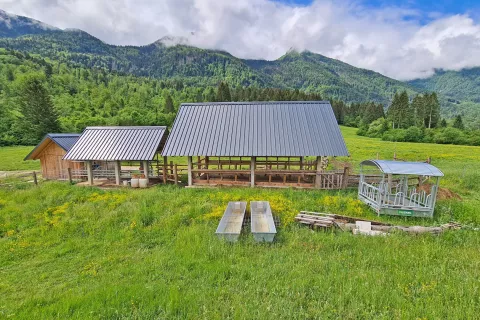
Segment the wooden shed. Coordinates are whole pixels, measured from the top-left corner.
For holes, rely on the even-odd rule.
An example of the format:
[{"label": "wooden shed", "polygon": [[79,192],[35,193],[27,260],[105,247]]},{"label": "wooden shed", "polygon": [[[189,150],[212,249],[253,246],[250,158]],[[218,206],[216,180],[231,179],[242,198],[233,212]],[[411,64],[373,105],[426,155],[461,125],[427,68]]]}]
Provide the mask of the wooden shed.
[{"label": "wooden shed", "polygon": [[207,103],[186,103],[181,106],[166,144],[162,152],[162,156],[186,156],[188,160],[188,186],[237,185],[241,186],[290,187],[328,189],[340,189],[345,187],[348,174],[347,170],[340,172],[326,172],[326,157],[348,156],[348,151],[334,115],[332,107],[328,101],[281,101],[279,102],[229,102]]},{"label": "wooden shed", "polygon": [[46,135],[42,141],[26,156],[24,160],[40,160],[42,174],[43,178],[52,180],[61,179],[68,179],[68,168],[76,170],[82,170],[85,163],[66,160],[63,160],[64,155],[69,151],[79,138],[81,134],[63,133],[60,134],[56,133],[51,133]]}]

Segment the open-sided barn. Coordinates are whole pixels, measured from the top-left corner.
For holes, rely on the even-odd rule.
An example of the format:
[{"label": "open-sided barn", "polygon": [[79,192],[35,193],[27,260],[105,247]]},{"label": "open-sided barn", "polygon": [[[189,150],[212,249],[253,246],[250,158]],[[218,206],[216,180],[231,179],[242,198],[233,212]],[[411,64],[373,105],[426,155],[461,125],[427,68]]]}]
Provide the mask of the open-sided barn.
[{"label": "open-sided barn", "polygon": [[[300,101],[296,102],[232,102],[210,103],[190,103],[182,104],[162,154],[164,156],[188,156],[188,185],[216,185],[287,186],[334,189],[343,187],[345,173],[325,172],[323,158],[331,156],[348,156],[348,152],[329,101]],[[197,156],[197,162],[193,162],[193,156]]]},{"label": "open-sided barn", "polygon": [[152,167],[152,163],[165,143],[167,135],[167,128],[162,126],[124,126],[120,127],[87,127],[75,144],[64,157],[65,160],[85,162],[86,174],[89,184],[93,184],[93,178],[115,178],[116,184],[120,185],[122,177],[131,178],[131,170],[122,170],[121,162],[139,163],[138,168],[140,168],[146,179],[159,176]]},{"label": "open-sided barn", "polygon": [[42,175],[45,179],[67,179],[67,169],[75,169],[79,170],[83,169],[83,163],[62,159],[65,155],[72,147],[80,137],[80,134],[72,133],[51,133],[46,135],[42,141],[26,156],[24,160],[40,160],[41,165]]}]

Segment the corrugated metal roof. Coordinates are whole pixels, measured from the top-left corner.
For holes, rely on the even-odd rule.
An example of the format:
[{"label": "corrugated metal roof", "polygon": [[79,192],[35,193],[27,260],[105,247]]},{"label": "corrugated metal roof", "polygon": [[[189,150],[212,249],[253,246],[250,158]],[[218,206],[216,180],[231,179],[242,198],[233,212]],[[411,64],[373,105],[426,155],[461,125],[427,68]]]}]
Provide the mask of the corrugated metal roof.
[{"label": "corrugated metal roof", "polygon": [[66,151],[68,152],[77,141],[81,135],[76,133],[74,134],[48,134],[47,136],[56,143],[62,148]]},{"label": "corrugated metal roof", "polygon": [[75,133],[48,133],[42,140],[23,160],[34,160],[38,159],[38,154],[49,144],[49,140],[54,142],[67,152],[68,152],[79,138],[81,134]]},{"label": "corrugated metal roof", "polygon": [[64,157],[64,159],[81,161],[94,160],[112,161],[117,160],[152,160],[156,152],[165,140],[167,128],[162,126],[143,126],[138,127],[87,127],[82,134],[80,138],[70,151]]},{"label": "corrugated metal roof", "polygon": [[363,165],[377,166],[383,173],[392,174],[401,174],[414,175],[431,176],[440,177],[444,175],[439,169],[432,165],[427,163],[421,162],[405,162],[401,161],[379,160],[366,160],[361,163]]},{"label": "corrugated metal roof", "polygon": [[290,102],[284,102],[190,103],[182,104],[162,154],[166,156],[347,156],[348,152],[329,101],[306,101]]}]

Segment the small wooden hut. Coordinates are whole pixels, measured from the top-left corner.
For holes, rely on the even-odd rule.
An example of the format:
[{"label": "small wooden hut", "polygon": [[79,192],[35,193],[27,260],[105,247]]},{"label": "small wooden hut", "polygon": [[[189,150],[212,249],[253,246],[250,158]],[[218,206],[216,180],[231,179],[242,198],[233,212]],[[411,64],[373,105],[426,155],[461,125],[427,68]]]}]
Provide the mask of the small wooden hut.
[{"label": "small wooden hut", "polygon": [[186,103],[181,105],[165,147],[162,152],[162,156],[186,156],[188,160],[188,186],[225,185],[338,189],[346,186],[348,172],[329,172],[325,170],[325,157],[348,156],[348,151],[334,115],[332,107],[328,101],[284,101],[280,102],[231,102],[209,103]]},{"label": "small wooden hut", "polygon": [[[358,195],[359,199],[368,205],[379,214],[422,217],[433,217],[440,177],[444,175],[439,169],[429,163],[421,162],[409,162],[382,160],[367,160],[360,164],[361,170],[358,191]],[[369,181],[365,180],[368,173]]]},{"label": "small wooden hut", "polygon": [[[123,178],[131,178],[132,174],[143,174],[147,180],[150,178],[158,178],[161,174],[158,169],[158,164],[155,168],[154,164],[158,162],[158,155],[166,140],[168,129],[163,126],[119,126],[117,127],[87,127],[78,140],[68,153],[64,157],[65,160],[85,162],[85,169],[81,172],[76,172],[74,176],[83,176],[87,179],[89,184],[93,186],[95,178],[110,179],[114,180],[116,185],[120,185]],[[166,181],[165,172],[165,164],[163,167],[163,180]],[[122,163],[130,167],[122,170]]]},{"label": "small wooden hut", "polygon": [[72,147],[79,138],[81,134],[71,133],[51,133],[46,135],[42,141],[26,156],[24,160],[40,160],[42,174],[43,178],[52,180],[63,179],[68,179],[68,169],[82,170],[84,165],[83,162],[78,162],[66,160],[62,160],[65,155]]}]

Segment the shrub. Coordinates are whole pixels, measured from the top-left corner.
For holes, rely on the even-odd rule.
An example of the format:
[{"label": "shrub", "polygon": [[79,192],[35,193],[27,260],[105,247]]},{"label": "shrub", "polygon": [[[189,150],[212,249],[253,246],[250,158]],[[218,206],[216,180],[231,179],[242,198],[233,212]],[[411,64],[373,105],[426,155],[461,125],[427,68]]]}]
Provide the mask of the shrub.
[{"label": "shrub", "polygon": [[399,142],[405,142],[406,136],[406,130],[404,129],[393,129],[386,132],[382,135],[382,140],[386,141]]},{"label": "shrub", "polygon": [[460,130],[455,128],[449,127],[444,129],[443,129],[435,134],[434,138],[434,142],[436,143],[443,144],[466,144],[467,140],[464,133]]},{"label": "shrub", "polygon": [[382,137],[382,136],[385,132],[389,130],[390,124],[388,120],[384,118],[379,118],[371,123],[368,128],[368,130],[365,134],[369,137],[373,137],[377,138]]},{"label": "shrub", "polygon": [[405,130],[405,141],[408,142],[421,142],[424,136],[424,134],[421,129],[415,126],[412,126]]}]

